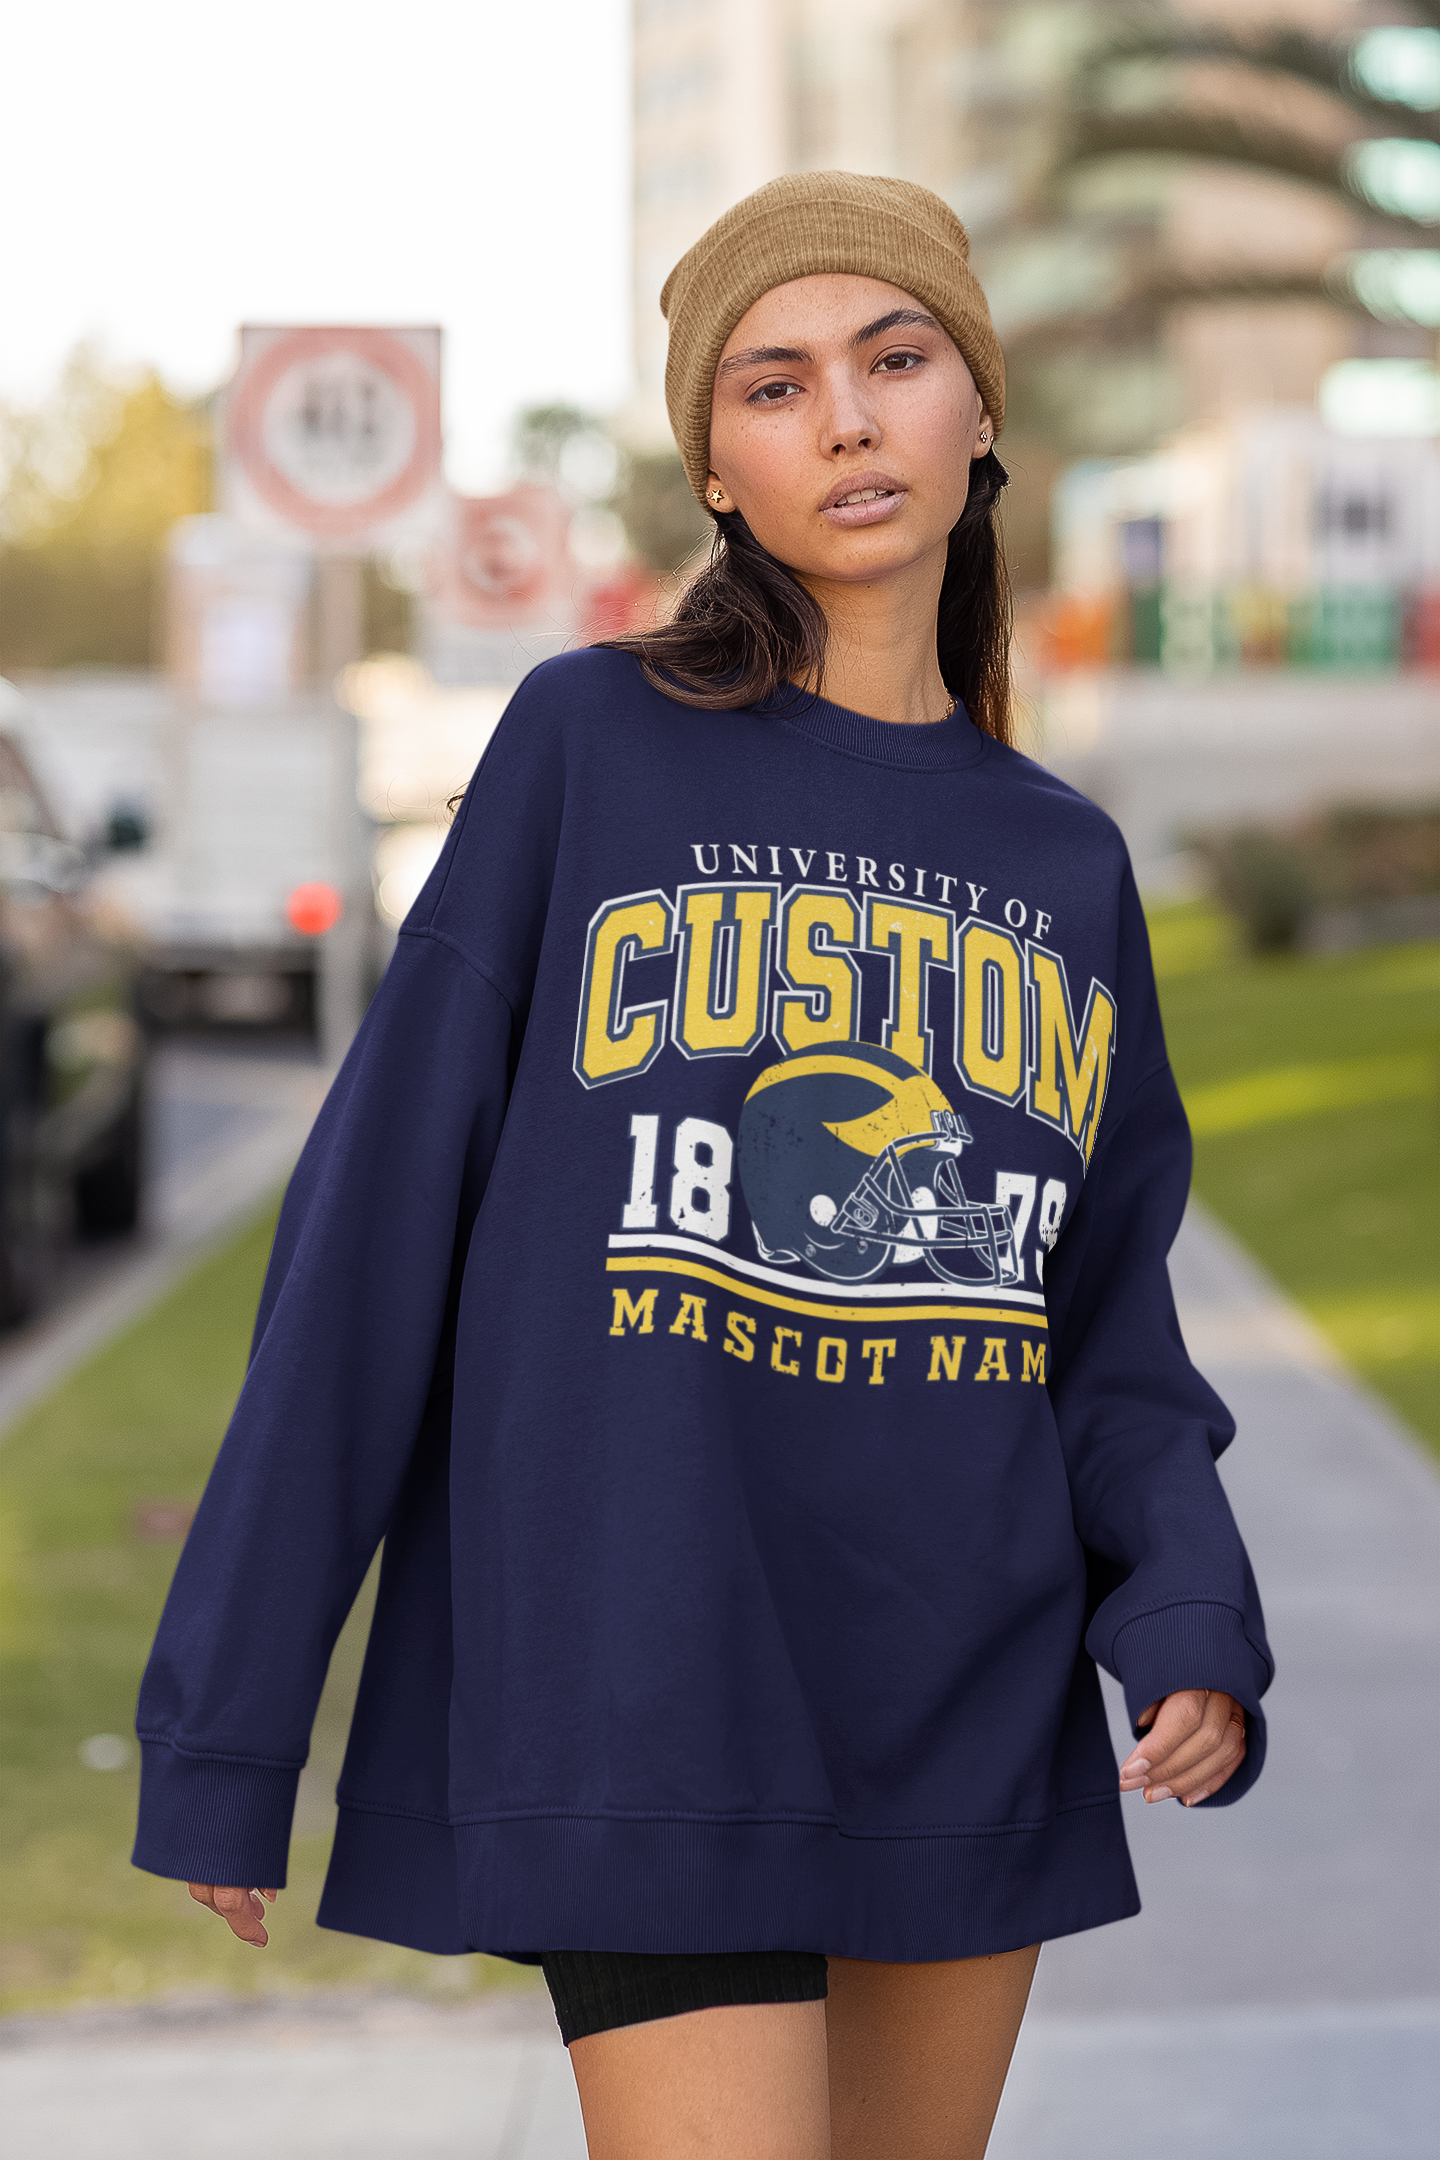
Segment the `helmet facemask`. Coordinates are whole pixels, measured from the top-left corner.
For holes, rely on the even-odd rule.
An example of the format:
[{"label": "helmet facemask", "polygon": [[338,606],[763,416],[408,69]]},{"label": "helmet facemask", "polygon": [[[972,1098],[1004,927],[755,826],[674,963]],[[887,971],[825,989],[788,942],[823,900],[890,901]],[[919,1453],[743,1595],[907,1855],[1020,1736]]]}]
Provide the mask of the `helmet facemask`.
[{"label": "helmet facemask", "polygon": [[964,1120],[953,1112],[933,1112],[931,1134],[912,1134],[889,1143],[870,1165],[829,1226],[832,1233],[889,1244],[893,1261],[903,1265],[922,1256],[941,1279],[1000,1287],[1020,1280],[1012,1219],[1005,1204],[970,1201],[961,1178],[958,1156],[971,1137]]}]

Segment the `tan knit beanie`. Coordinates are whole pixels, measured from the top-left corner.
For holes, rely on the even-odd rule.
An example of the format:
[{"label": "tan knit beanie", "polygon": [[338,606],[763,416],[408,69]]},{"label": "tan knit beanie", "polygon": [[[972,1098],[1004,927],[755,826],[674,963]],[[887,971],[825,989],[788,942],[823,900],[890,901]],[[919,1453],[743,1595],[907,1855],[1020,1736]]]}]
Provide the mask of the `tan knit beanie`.
[{"label": "tan knit beanie", "polygon": [[666,405],[690,485],[703,503],[708,470],[712,397],[716,370],[730,333],[755,301],[777,286],[808,275],[838,273],[865,276],[899,287],[923,303],[949,333],[969,367],[997,432],[1004,423],[1005,363],[982,290],[968,263],[968,237],[960,221],[936,193],[908,181],[835,171],[794,174],[770,182],[725,212],[678,262],[662,289],[660,305],[670,329],[666,374]]}]

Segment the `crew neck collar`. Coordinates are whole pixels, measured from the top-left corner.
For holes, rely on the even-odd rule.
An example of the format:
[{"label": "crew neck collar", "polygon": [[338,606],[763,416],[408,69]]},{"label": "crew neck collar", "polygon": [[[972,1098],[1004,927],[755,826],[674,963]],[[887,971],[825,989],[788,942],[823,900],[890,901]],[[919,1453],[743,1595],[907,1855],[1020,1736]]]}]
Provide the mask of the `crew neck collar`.
[{"label": "crew neck collar", "polygon": [[866,761],[908,770],[929,771],[960,768],[976,763],[985,755],[985,740],[960,705],[942,721],[915,724],[882,721],[855,712],[793,687],[762,700],[755,709],[772,714],[784,725],[804,732],[835,750]]}]

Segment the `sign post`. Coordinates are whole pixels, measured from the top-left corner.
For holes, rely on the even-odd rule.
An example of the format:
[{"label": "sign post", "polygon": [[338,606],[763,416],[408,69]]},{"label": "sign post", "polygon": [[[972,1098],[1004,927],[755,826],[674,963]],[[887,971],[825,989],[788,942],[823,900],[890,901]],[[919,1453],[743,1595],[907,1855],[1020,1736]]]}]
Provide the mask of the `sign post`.
[{"label": "sign post", "polygon": [[[241,330],[240,364],[226,399],[224,485],[227,509],[253,529],[306,534],[319,554],[318,660],[327,688],[342,668],[363,656],[363,558],[376,551],[432,537],[443,515],[445,498],[441,468],[441,333],[438,327],[246,327]],[[356,721],[332,699],[331,838],[343,912],[320,936],[318,1022],[322,1057],[338,1065],[362,1017],[374,923],[366,834],[358,805]]]}]

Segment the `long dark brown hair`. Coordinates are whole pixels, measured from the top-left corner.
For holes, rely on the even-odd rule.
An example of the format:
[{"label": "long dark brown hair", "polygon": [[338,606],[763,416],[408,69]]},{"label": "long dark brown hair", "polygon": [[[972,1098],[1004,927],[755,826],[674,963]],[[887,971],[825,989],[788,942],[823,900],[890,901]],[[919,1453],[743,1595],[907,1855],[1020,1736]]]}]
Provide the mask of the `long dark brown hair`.
[{"label": "long dark brown hair", "polygon": [[[685,589],[669,623],[599,642],[635,655],[648,681],[678,702],[709,709],[743,708],[799,682],[817,694],[822,691],[829,632],[823,610],[794,574],[760,544],[739,511],[711,513],[717,529],[709,561]],[[937,655],[944,684],[979,729],[1006,744],[1013,742],[1010,648],[1013,608],[1007,565],[995,524],[997,507],[1008,476],[993,449],[973,464],[965,509],[950,533],[937,617]]]}]

